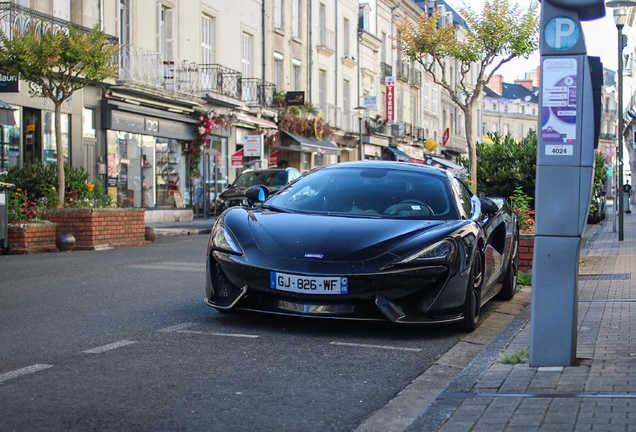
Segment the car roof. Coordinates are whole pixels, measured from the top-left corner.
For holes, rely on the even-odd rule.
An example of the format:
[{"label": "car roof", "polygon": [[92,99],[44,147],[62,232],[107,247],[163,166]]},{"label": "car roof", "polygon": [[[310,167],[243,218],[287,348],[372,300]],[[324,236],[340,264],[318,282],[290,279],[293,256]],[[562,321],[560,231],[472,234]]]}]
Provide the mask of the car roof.
[{"label": "car roof", "polygon": [[454,174],[444,169],[433,166],[408,162],[377,160],[371,161],[356,161],[342,162],[317,168],[320,169],[335,169],[348,167],[353,168],[378,168],[391,169],[406,170],[416,172],[422,172],[443,177],[454,176]]}]

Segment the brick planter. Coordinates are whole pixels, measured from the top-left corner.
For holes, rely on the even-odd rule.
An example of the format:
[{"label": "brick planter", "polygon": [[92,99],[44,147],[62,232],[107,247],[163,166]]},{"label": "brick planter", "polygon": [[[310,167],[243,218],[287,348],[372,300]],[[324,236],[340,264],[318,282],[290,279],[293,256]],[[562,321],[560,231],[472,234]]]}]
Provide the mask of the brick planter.
[{"label": "brick planter", "polygon": [[72,233],[76,241],[74,250],[92,250],[113,247],[120,247],[141,246],[147,244],[145,237],[145,230],[144,209],[134,208],[105,208],[101,209],[58,209],[48,210],[41,218],[57,224],[57,233]]},{"label": "brick planter", "polygon": [[8,240],[11,245],[13,254],[28,254],[58,251],[55,244],[56,234],[56,224],[48,221],[40,222],[14,222],[8,224]]},{"label": "brick planter", "polygon": [[519,243],[519,270],[525,272],[532,268],[533,257],[534,247],[534,234],[520,234]]}]

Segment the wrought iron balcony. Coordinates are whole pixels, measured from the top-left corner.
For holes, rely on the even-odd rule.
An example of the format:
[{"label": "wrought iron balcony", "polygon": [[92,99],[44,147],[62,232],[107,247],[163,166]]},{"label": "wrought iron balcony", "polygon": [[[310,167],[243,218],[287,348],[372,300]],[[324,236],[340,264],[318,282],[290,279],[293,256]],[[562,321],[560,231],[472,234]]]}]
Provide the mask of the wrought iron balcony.
[{"label": "wrought iron balcony", "polygon": [[350,111],[342,113],[342,121],[341,128],[344,132],[352,134],[360,134],[361,130],[360,131],[361,122],[356,111]]},{"label": "wrought iron balcony", "polygon": [[406,61],[402,60],[398,60],[396,64],[396,66],[397,78],[408,82],[409,80],[409,74],[410,64]]},{"label": "wrought iron balcony", "polygon": [[380,62],[381,75],[381,79],[384,83],[384,78],[392,76],[392,66],[384,62]]},{"label": "wrought iron balcony", "polygon": [[421,87],[422,81],[422,72],[419,70],[415,68],[411,68],[410,70],[409,81],[410,84],[415,87]]},{"label": "wrought iron balcony", "polygon": [[201,73],[201,88],[202,92],[206,93],[210,92],[240,100],[242,97],[242,74],[239,72],[218,64],[205,64],[199,66]]},{"label": "wrought iron balcony", "polygon": [[325,49],[331,52],[335,52],[335,32],[327,29],[323,27],[324,28],[320,28],[319,36],[319,40],[317,46],[318,47]]},{"label": "wrought iron balcony", "polygon": [[392,132],[390,130],[390,126],[384,120],[379,119],[365,118],[365,134],[372,134],[388,135]]},{"label": "wrought iron balcony", "polygon": [[[69,22],[11,2],[0,2],[0,31],[10,39],[12,39],[15,32],[22,34],[34,28],[38,36],[50,32],[65,32],[68,27],[72,27],[79,31],[90,33],[92,29]],[[117,37],[107,36],[107,44],[116,45],[120,42]]]},{"label": "wrought iron balcony", "polygon": [[269,83],[257,78],[241,78],[242,101],[249,105],[253,105],[263,107],[271,107],[276,106],[276,88],[275,84]]},{"label": "wrought iron balcony", "polygon": [[175,62],[162,60],[161,54],[131,45],[122,47],[120,59],[120,71],[118,82],[123,83],[131,83],[172,92],[181,93],[191,96],[200,97],[201,91],[200,67],[194,63],[185,61]]}]

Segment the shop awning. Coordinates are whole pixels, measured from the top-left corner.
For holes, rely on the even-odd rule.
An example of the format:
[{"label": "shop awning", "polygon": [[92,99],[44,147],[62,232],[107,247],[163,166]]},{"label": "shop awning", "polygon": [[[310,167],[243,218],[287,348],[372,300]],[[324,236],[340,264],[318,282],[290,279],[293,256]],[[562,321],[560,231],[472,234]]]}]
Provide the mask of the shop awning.
[{"label": "shop awning", "polygon": [[393,147],[386,147],[386,149],[394,154],[397,161],[409,161],[411,160],[410,156],[401,150],[397,148]]},{"label": "shop awning", "polygon": [[255,125],[262,128],[277,129],[277,124],[272,121],[267,120],[262,118],[255,117],[245,114],[239,113],[235,114],[238,122],[241,122],[247,124],[252,127]]},{"label": "shop awning", "polygon": [[15,126],[15,121],[14,112],[16,109],[12,107],[12,106],[1,100],[0,101],[0,125]]},{"label": "shop awning", "polygon": [[454,163],[453,163],[448,160],[442,158],[436,157],[430,157],[432,158],[434,162],[456,171],[458,172],[465,171],[463,167]]},{"label": "shop awning", "polygon": [[316,152],[329,155],[340,155],[341,151],[341,148],[329,140],[324,138],[320,141],[316,138],[314,136],[308,137],[298,135],[282,130],[281,131],[283,134],[300,144],[299,148],[295,149],[284,145],[282,148],[304,152]]}]

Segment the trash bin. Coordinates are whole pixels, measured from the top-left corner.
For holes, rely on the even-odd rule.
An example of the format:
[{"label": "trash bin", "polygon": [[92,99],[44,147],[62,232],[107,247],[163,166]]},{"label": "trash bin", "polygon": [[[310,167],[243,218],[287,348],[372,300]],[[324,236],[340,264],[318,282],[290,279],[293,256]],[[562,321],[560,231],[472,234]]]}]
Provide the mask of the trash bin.
[{"label": "trash bin", "polygon": [[8,234],[8,190],[15,186],[12,184],[0,182],[0,251],[4,254],[9,254],[11,251],[11,247],[9,243]]}]

